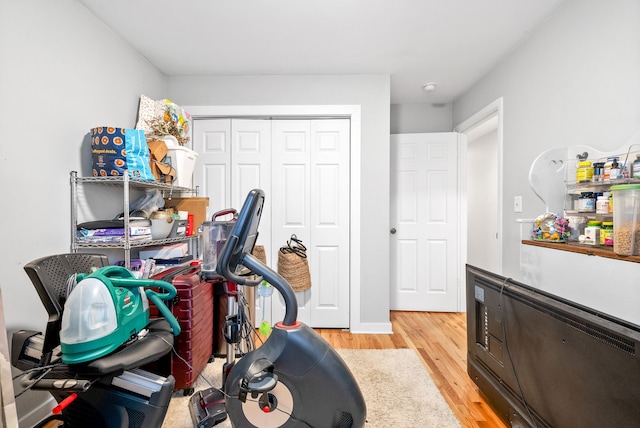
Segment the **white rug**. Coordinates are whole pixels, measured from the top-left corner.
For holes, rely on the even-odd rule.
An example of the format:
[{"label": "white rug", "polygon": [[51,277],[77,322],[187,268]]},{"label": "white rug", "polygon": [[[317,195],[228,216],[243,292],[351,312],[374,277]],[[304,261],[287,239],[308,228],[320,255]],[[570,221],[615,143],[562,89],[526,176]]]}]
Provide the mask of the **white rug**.
[{"label": "white rug", "polygon": [[[435,427],[439,428],[460,427],[459,423],[423,366],[415,352],[409,349],[359,350],[347,350],[341,349],[337,351],[349,366],[361,389],[367,405],[367,428],[384,428]],[[194,427],[188,408],[189,397],[184,397],[177,392],[172,399],[163,428],[190,428]],[[204,375],[212,385],[220,387],[222,359],[218,359],[205,369]],[[203,379],[198,379],[195,386],[196,391],[210,387]],[[228,419],[216,427],[225,428],[232,427]]]}]

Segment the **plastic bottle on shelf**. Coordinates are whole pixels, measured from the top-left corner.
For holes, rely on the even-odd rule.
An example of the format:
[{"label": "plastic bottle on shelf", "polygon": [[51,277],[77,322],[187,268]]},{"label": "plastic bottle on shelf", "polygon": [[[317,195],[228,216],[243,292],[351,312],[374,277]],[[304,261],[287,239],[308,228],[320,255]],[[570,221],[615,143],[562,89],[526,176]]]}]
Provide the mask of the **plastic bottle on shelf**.
[{"label": "plastic bottle on shelf", "polygon": [[608,181],[612,179],[611,174],[611,170],[615,161],[617,167],[617,164],[619,159],[616,155],[615,157],[608,157],[607,160],[604,165],[603,172],[603,181]]},{"label": "plastic bottle on shelf", "polygon": [[602,194],[598,194],[596,201],[596,214],[608,214],[609,210],[609,192],[603,192]]},{"label": "plastic bottle on shelf", "polygon": [[623,178],[621,166],[617,160],[614,160],[611,166],[610,173],[610,180],[614,180],[618,179]]},{"label": "plastic bottle on shelf", "polygon": [[588,161],[582,161],[578,163],[576,170],[576,183],[580,183],[591,182],[594,174],[594,169],[592,165],[592,162]]},{"label": "plastic bottle on shelf", "polygon": [[590,220],[585,228],[584,239],[583,243],[590,245],[600,245],[600,238],[601,222],[594,220]]},{"label": "plastic bottle on shelf", "polygon": [[611,214],[613,213],[613,195],[611,192],[609,195],[608,213]]},{"label": "plastic bottle on shelf", "polygon": [[594,162],[593,165],[593,172],[592,181],[595,182],[602,182],[604,177],[604,167],[605,163],[603,162]]},{"label": "plastic bottle on shelf", "polygon": [[600,245],[613,246],[613,222],[609,221],[603,221],[601,226],[600,233]]},{"label": "plastic bottle on shelf", "polygon": [[593,192],[582,192],[578,200],[578,212],[595,212],[595,198]]}]

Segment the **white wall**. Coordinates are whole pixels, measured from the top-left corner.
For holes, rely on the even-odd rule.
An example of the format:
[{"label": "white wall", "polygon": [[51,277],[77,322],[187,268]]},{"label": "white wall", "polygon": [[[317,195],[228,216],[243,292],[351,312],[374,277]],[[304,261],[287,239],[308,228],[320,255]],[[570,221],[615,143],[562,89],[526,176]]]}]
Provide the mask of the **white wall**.
[{"label": "white wall", "polygon": [[[640,3],[636,0],[568,0],[537,31],[500,64],[453,104],[453,122],[456,126],[499,97],[504,99],[503,142],[504,146],[503,231],[503,275],[519,278],[519,227],[516,218],[534,218],[544,211],[544,206],[527,185],[529,167],[537,155],[550,148],[576,144],[585,144],[597,148],[613,150],[618,148],[640,129],[640,24]],[[523,195],[523,213],[513,213],[513,198],[517,195]]]},{"label": "white wall", "polygon": [[497,145],[498,131],[494,130],[467,142],[467,150],[467,263],[488,270],[494,270],[499,264],[496,240],[498,212],[497,207]]},{"label": "white wall", "polygon": [[168,77],[167,82],[167,96],[179,104],[193,106],[276,105],[361,105],[361,208],[361,218],[354,218],[352,227],[360,227],[361,243],[361,286],[360,323],[375,331],[377,324],[383,329],[389,329],[389,187],[390,75],[365,75],[361,76],[246,76],[224,77]]},{"label": "white wall", "polygon": [[415,103],[411,104],[391,104],[391,134],[412,133],[449,132],[453,130],[452,119],[452,104],[440,104]]},{"label": "white wall", "polygon": [[42,329],[46,322],[45,312],[35,291],[22,267],[34,258],[70,251],[70,205],[69,172],[73,170],[88,172],[91,166],[90,149],[86,144],[90,128],[102,125],[132,128],[135,124],[139,97],[142,93],[155,98],[164,98],[164,76],[75,0],[30,0],[26,1],[2,1],[0,5],[0,125],[0,180],[3,198],[2,211],[5,216],[0,253],[0,285],[3,294],[5,315],[8,330],[19,328]]}]

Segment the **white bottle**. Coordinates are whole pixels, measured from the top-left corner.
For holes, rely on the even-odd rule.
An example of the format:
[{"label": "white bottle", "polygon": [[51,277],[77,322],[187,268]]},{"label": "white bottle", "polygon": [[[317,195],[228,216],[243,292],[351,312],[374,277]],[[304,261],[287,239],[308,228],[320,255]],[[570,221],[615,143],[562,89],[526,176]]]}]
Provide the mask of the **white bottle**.
[{"label": "white bottle", "polygon": [[597,198],[596,205],[596,214],[608,214],[609,204],[609,192],[604,192],[603,194],[598,196]]}]

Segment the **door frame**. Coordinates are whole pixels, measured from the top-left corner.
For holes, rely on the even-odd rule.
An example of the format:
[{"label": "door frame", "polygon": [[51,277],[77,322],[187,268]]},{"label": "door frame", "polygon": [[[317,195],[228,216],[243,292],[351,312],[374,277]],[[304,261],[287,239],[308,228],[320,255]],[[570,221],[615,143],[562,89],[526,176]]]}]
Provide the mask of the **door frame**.
[{"label": "door frame", "polygon": [[355,333],[367,333],[373,328],[361,322],[360,300],[361,294],[361,233],[359,220],[361,215],[361,105],[248,105],[246,106],[184,106],[185,110],[189,112],[192,119],[232,118],[261,117],[267,116],[275,119],[280,118],[300,118],[309,119],[330,117],[335,118],[346,118],[350,119],[350,235],[350,275],[349,330]]},{"label": "door frame", "polygon": [[[498,189],[497,201],[498,207],[498,258],[499,270],[498,274],[502,274],[503,258],[503,145],[503,98],[500,97],[471,116],[458,125],[454,127],[454,131],[466,136],[460,139],[459,156],[459,202],[460,232],[459,236],[460,272],[460,280],[466,278],[465,266],[467,261],[467,190],[466,186],[467,174],[467,143],[466,134],[493,116],[497,116],[497,161],[498,169],[497,173]],[[466,287],[462,286],[459,289],[459,310],[463,312],[466,307]]]}]

